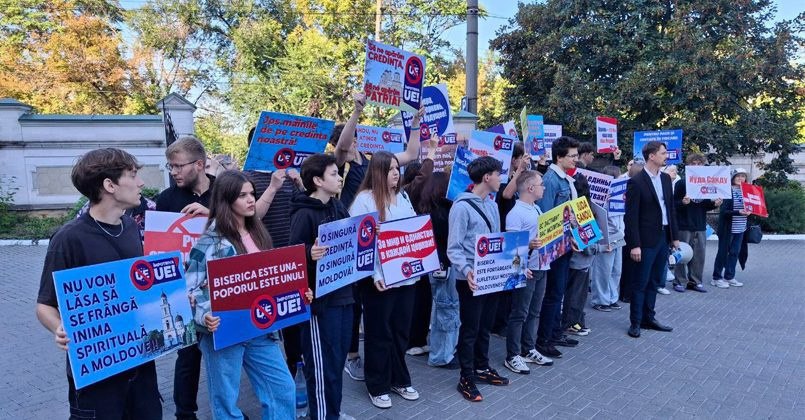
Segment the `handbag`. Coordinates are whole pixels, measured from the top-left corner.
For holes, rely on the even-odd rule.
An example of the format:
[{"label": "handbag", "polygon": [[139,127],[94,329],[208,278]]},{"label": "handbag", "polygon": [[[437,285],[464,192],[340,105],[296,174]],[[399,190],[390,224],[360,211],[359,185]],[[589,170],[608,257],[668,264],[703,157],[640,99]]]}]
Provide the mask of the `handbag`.
[{"label": "handbag", "polygon": [[747,243],[754,244],[758,244],[762,241],[763,234],[759,225],[750,225],[748,228],[746,235],[747,235]]}]

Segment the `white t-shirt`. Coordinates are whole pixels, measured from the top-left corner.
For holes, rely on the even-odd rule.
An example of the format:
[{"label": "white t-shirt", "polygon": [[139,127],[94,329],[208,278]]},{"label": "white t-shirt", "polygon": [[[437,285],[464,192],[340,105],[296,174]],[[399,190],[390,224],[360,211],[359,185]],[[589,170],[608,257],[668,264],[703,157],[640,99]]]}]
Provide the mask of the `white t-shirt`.
[{"label": "white t-shirt", "polygon": [[[510,232],[515,231],[529,231],[529,240],[538,236],[538,218],[542,213],[538,206],[534,204],[528,204],[518,199],[506,217],[506,230]],[[528,263],[527,267],[532,270],[546,270],[539,267],[539,253],[535,250],[529,253]]]},{"label": "white t-shirt", "polygon": [[[412,205],[407,196],[401,190],[396,196],[396,204],[389,205],[385,210],[385,221],[389,221],[412,217],[417,215]],[[355,216],[377,211],[377,207],[372,194],[370,190],[364,190],[356,196],[349,210],[351,216]],[[374,280],[377,281],[384,279],[379,258],[375,258],[375,272],[373,276]],[[411,285],[417,282],[420,277],[416,277],[387,287],[397,287]],[[376,252],[376,256],[380,255]]]}]

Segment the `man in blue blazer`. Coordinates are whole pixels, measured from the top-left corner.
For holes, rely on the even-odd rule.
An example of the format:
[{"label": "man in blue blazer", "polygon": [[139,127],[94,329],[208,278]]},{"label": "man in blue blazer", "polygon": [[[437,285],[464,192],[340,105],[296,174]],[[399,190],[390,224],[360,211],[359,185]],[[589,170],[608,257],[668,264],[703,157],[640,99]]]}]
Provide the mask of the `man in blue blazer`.
[{"label": "man in blue blazer", "polygon": [[636,265],[632,282],[633,287],[630,305],[630,327],[627,334],[634,338],[640,337],[641,328],[669,332],[673,329],[657,321],[655,317],[655,306],[657,290],[665,280],[665,269],[669,254],[670,245],[679,246],[675,209],[670,176],[660,170],[666,164],[667,152],[665,144],[653,140],[643,147],[642,153],[646,163],[644,169],[627,182],[625,226],[626,250]]}]

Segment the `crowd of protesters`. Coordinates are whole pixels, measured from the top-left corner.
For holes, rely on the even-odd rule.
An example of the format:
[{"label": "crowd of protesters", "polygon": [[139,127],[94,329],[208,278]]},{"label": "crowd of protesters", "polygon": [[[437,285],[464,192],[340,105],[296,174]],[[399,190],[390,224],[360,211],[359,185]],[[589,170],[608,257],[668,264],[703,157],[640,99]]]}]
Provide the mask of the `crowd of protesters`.
[{"label": "crowd of protesters", "polygon": [[[421,398],[406,363],[406,356],[426,355],[430,366],[455,371],[457,392],[470,402],[484,400],[477,383],[506,386],[510,381],[493,367],[502,366],[515,374],[528,374],[532,368],[551,366],[591,331],[584,313],[587,306],[606,313],[622,309],[620,301],[630,304],[628,336],[638,338],[642,330],[673,331],[658,319],[656,301],[670,275],[673,291],[708,292],[704,278],[707,213],[718,208],[718,249],[710,285],[724,289],[744,285],[736,279],[736,264],[745,263],[747,218],[739,186],[748,179],[743,169],[732,170],[732,199],[698,200],[689,198],[674,166],[666,166],[667,151],[664,143],[650,142],[642,149],[642,158],[629,162],[625,173],[617,150],[600,170],[613,178],[628,177],[625,215],[611,214],[601,227],[609,239],[580,251],[574,248],[544,267],[537,258],[529,258],[525,288],[474,296],[477,285],[473,268],[476,235],[506,231],[528,231],[530,251],[542,248],[537,221],[541,214],[579,197],[590,197],[586,179],[576,168],[593,169],[594,147],[566,136],[553,141],[552,155],[533,162],[520,143],[515,144],[508,184],[501,184],[502,162],[488,156],[475,159],[466,168],[473,184],[453,201],[447,200],[448,173],[434,171],[435,142],[420,144],[419,121],[424,111],[416,112],[406,150],[396,154],[380,151],[369,157],[356,150],[355,129],[365,106],[365,96],[356,94],[354,111],[347,123],[337,126],[327,152],[306,158],[300,170],[238,171],[238,163],[229,156],[208,157],[201,142],[188,135],[166,149],[167,166],[174,184],[152,202],[141,197],[140,163],[129,152],[111,148],[94,150],[82,156],[72,170],[73,185],[90,200],[86,209],[53,236],[47,251],[37,303],[37,316],[63,350],[70,345],[59,315],[52,278],[55,271],[143,255],[142,238],[144,211],[150,209],[208,216],[207,230],[195,245],[187,263],[187,280],[199,335],[198,344],[179,350],[173,378],[176,419],[196,419],[197,395],[202,361],[205,367],[211,408],[215,419],[244,419],[237,405],[242,368],[246,373],[267,420],[294,418],[293,376],[298,362],[303,361],[312,419],[350,419],[341,411],[343,370],[353,380],[365,382],[370,403],[379,408],[392,408],[392,393],[408,401]],[[216,351],[211,338],[222,320],[210,312],[206,261],[304,243],[309,275],[310,321]],[[316,239],[319,224],[377,211],[380,223],[427,213],[432,219],[440,269],[426,276],[387,286],[379,261],[370,277],[314,300],[316,263],[327,251]],[[155,363],[150,362],[76,391],[68,370],[70,418],[161,418],[162,411]],[[669,254],[682,241],[692,247],[692,259],[669,267]],[[505,354],[490,354],[490,337],[495,333],[505,338]],[[692,153],[686,160],[688,165],[706,165],[704,156]],[[427,148],[427,158],[419,162],[420,148]]]}]

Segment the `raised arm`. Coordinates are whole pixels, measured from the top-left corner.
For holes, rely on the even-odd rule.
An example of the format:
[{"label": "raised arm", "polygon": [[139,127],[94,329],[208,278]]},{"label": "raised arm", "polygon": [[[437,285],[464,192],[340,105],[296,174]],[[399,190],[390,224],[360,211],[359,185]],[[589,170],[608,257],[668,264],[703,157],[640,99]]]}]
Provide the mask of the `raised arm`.
[{"label": "raised arm", "polygon": [[340,135],[334,151],[337,166],[342,167],[349,159],[349,155],[355,141],[355,133],[357,125],[366,103],[366,95],[363,93],[356,93],[353,97],[355,105],[355,108],[346,123]]},{"label": "raised arm", "polygon": [[424,104],[413,116],[408,144],[405,151],[396,154],[400,166],[403,166],[411,162],[415,161],[419,158],[421,146],[420,141],[420,122],[425,111]]}]

